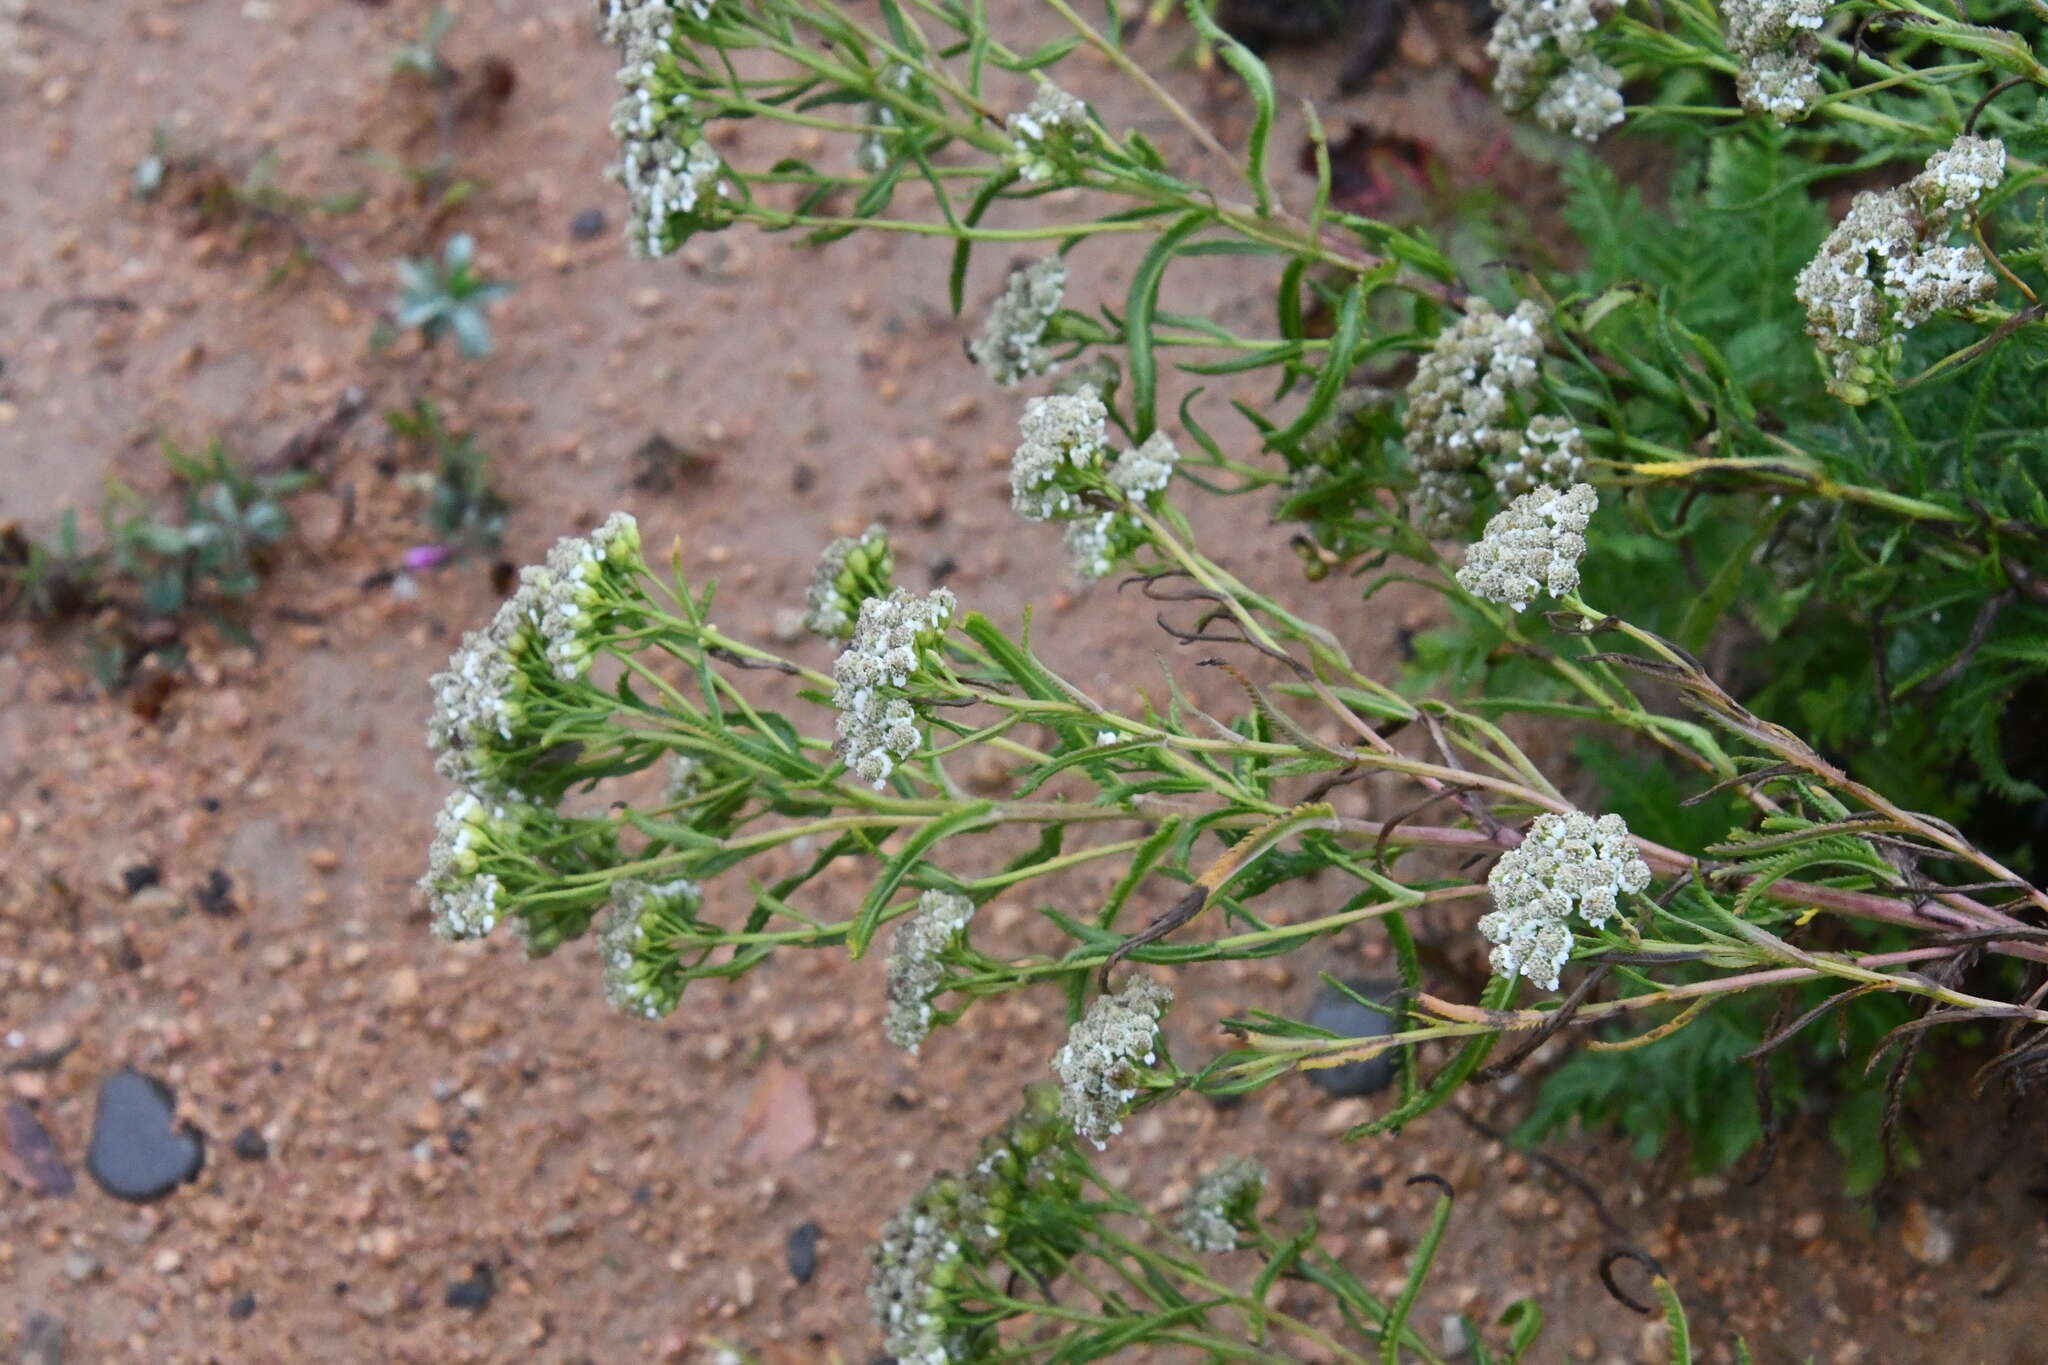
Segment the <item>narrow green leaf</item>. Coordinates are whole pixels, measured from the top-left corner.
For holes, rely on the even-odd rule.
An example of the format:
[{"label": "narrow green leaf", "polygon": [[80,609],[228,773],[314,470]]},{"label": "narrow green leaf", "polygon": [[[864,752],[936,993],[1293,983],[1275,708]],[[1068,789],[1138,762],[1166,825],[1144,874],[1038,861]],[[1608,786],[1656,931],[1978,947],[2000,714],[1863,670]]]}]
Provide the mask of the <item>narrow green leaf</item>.
[{"label": "narrow green leaf", "polygon": [[1399,1365],[1403,1334],[1409,1316],[1428,1276],[1448,1222],[1453,1203],[1452,1195],[1445,1193],[1440,1195],[1433,1210],[1430,1223],[1412,1259],[1406,1280],[1399,1296],[1390,1309],[1380,1334],[1382,1365]]},{"label": "narrow green leaf", "polygon": [[1215,22],[1209,11],[1208,0],[1187,0],[1186,7],[1191,23],[1245,83],[1255,105],[1254,119],[1247,143],[1246,180],[1255,198],[1258,215],[1265,217],[1272,213],[1273,191],[1269,181],[1267,160],[1276,107],[1275,89],[1270,72],[1259,58]]},{"label": "narrow green leaf", "polygon": [[[948,298],[952,314],[958,316],[962,310],[964,283],[973,245],[972,238],[960,237],[955,243],[948,281]],[[964,225],[970,228],[976,226],[1004,189],[1016,180],[1015,171],[1006,171],[991,176],[976,193],[964,218]]]},{"label": "narrow green leaf", "polygon": [[1288,426],[1267,435],[1265,443],[1268,448],[1286,447],[1300,440],[1333,408],[1344,382],[1348,378],[1363,326],[1364,287],[1362,282],[1353,284],[1345,293],[1339,308],[1336,329],[1315,386],[1302,412]]},{"label": "narrow green leaf", "polygon": [[1157,367],[1151,332],[1160,285],[1165,271],[1182,243],[1211,222],[1205,211],[1189,211],[1166,229],[1148,250],[1132,280],[1127,299],[1125,325],[1130,376],[1132,381],[1133,441],[1142,442],[1156,431]]}]

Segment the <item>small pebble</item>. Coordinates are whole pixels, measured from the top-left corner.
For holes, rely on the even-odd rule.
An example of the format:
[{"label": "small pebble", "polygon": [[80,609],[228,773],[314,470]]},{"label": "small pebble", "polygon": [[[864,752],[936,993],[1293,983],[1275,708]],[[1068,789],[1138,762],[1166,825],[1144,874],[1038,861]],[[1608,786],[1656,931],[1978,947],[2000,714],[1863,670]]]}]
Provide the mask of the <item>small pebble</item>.
[{"label": "small pebble", "polygon": [[233,916],[239,910],[233,898],[233,880],[219,868],[214,868],[208,875],[207,879],[194,893],[194,901],[202,911],[210,916],[223,918]]},{"label": "small pebble", "polygon": [[61,1319],[40,1310],[31,1310],[24,1321],[15,1358],[19,1365],[63,1365],[67,1347],[67,1331]]},{"label": "small pebble", "polygon": [[480,1313],[489,1306],[496,1292],[495,1274],[487,1262],[478,1262],[473,1265],[470,1276],[452,1284],[447,1288],[444,1298],[445,1305],[450,1308]]},{"label": "small pebble", "polygon": [[607,217],[601,208],[592,207],[581,210],[570,219],[569,230],[572,239],[579,241],[589,241],[601,236],[607,228]]},{"label": "small pebble", "polygon": [[791,1274],[798,1284],[807,1284],[813,1277],[817,1264],[817,1251],[820,1229],[816,1222],[807,1220],[794,1229],[787,1238],[785,1249],[786,1263]]},{"label": "small pebble", "polygon": [[1455,1314],[1444,1314],[1441,1320],[1440,1331],[1443,1344],[1442,1353],[1445,1357],[1454,1359],[1465,1355],[1470,1349],[1472,1343],[1462,1318]]},{"label": "small pebble", "polygon": [[121,876],[124,893],[131,897],[146,888],[160,884],[161,876],[159,868],[154,864],[145,863],[131,866],[122,870]]},{"label": "small pebble", "polygon": [[20,1099],[8,1102],[0,1119],[0,1150],[13,1159],[6,1164],[16,1178],[36,1193],[59,1197],[70,1195],[75,1188],[75,1180],[71,1170],[33,1109]]},{"label": "small pebble", "polygon": [[256,1299],[253,1293],[245,1292],[232,1299],[228,1306],[227,1315],[231,1321],[245,1321],[256,1311]]},{"label": "small pebble", "polygon": [[1947,1264],[1955,1256],[1957,1240],[1951,1224],[1945,1217],[1918,1199],[1909,1202],[1898,1224],[1900,1244],[1910,1257],[1924,1265],[1936,1267]]},{"label": "small pebble", "polygon": [[231,1143],[233,1154],[241,1160],[252,1162],[265,1160],[269,1154],[268,1143],[260,1131],[253,1127],[245,1127],[236,1133]]}]

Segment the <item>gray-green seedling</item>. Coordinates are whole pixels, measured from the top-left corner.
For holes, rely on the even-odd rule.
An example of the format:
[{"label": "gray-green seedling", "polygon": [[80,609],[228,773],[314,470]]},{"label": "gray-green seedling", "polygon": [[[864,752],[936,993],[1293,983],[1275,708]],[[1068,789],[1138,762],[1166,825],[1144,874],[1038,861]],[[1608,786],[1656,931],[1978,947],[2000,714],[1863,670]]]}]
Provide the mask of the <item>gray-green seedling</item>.
[{"label": "gray-green seedling", "polygon": [[453,334],[460,354],[473,359],[489,356],[493,343],[487,316],[488,307],[512,293],[512,285],[485,277],[475,269],[475,240],[466,232],[449,238],[439,259],[404,259],[395,266],[402,289],[392,305],[391,326],[400,332],[417,329],[429,347],[437,344],[444,334]]}]

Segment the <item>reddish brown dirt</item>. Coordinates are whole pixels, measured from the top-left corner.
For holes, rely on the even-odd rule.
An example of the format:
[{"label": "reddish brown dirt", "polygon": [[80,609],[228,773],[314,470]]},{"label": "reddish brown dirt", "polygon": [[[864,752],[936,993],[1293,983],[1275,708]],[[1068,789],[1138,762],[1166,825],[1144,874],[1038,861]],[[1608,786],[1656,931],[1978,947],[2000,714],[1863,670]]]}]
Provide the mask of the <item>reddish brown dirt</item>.
[{"label": "reddish brown dirt", "polygon": [[[931,1167],[965,1158],[1058,1043],[1056,998],[984,1005],[912,1061],[880,1040],[880,963],[779,959],[737,987],[704,989],[654,1028],[608,1013],[585,950],[529,965],[510,941],[450,949],[429,938],[414,881],[440,792],[420,740],[427,675],[494,603],[486,565],[466,560],[402,593],[365,583],[424,535],[375,414],[429,392],[493,452],[514,507],[507,554],[519,561],[622,504],[697,577],[724,581],[727,628],[771,634],[827,537],[886,519],[912,585],[946,557],[961,595],[1000,620],[1039,600],[1038,640],[1067,675],[1121,703],[1176,661],[1142,608],[1103,587],[1073,594],[1049,539],[1008,517],[1000,467],[1014,409],[959,359],[960,325],[938,311],[943,257],[913,244],[849,242],[816,254],[740,233],[651,266],[567,232],[576,212],[620,207],[602,177],[612,70],[576,3],[465,4],[448,51],[465,71],[498,56],[518,75],[510,100],[459,123],[453,151],[482,192],[452,214],[429,212],[364,150],[423,161],[437,146],[431,99],[384,74],[425,7],[288,0],[158,4],[0,0],[0,515],[41,531],[113,476],[158,491],[158,438],[264,456],[359,384],[372,406],[296,509],[302,530],[254,607],[255,651],[199,641],[189,674],[152,718],[91,684],[74,635],[0,633],[0,1060],[75,1045],[56,1065],[5,1076],[77,1165],[99,1076],[127,1064],[164,1076],[212,1143],[197,1183],[144,1210],[113,1202],[87,1182],[63,1199],[0,1182],[0,1339],[23,1349],[37,1315],[64,1323],[71,1361],[707,1361],[721,1339],[770,1361],[867,1361],[875,1350],[862,1299],[864,1244]],[[1594,1283],[1599,1251],[1627,1238],[1665,1258],[1716,1361],[1738,1327],[1767,1361],[2039,1361],[2040,1155],[1963,1100],[1879,1217],[1836,1196],[1831,1158],[1795,1141],[1760,1189],[1693,1181],[1588,1139],[1550,1153],[1597,1188],[1611,1228],[1581,1191],[1442,1114],[1389,1141],[1346,1147],[1329,1136],[1370,1110],[1290,1082],[1229,1111],[1190,1101],[1138,1119],[1108,1163],[1167,1199],[1210,1157],[1249,1149],[1269,1162],[1289,1218],[1310,1208],[1369,1285],[1395,1278],[1426,1211],[1400,1178],[1428,1169],[1453,1179],[1463,1207],[1419,1321],[1541,1294],[1554,1325],[1536,1360],[1661,1360],[1659,1342]],[[365,346],[395,256],[425,253],[455,229],[475,233],[488,271],[518,281],[488,362]],[[135,203],[128,180],[155,127],[238,175],[273,148],[279,185],[307,195],[366,188],[363,210],[304,223],[321,262],[292,268],[287,237],[195,225],[173,196]],[[1367,937],[1327,945],[1315,961],[1245,966],[1196,985],[1172,1024],[1177,1055],[1197,1058],[1223,1044],[1208,1021],[1244,1008],[1302,1009],[1318,969],[1354,971],[1380,951]],[[786,1160],[749,1154],[749,1119],[792,1077],[812,1098],[820,1140]],[[1253,582],[1298,577],[1284,534],[1234,507],[1227,560]],[[1219,268],[1174,277],[1175,307],[1262,316],[1262,281]],[[1362,656],[1392,657],[1404,607],[1361,609],[1331,584],[1319,607]],[[655,431],[712,458],[710,472],[663,493],[634,487],[633,451]],[[1348,106],[1423,128],[1459,83],[1441,70],[1395,76],[1411,95]],[[1913,1200],[1957,1233],[1953,1262],[1926,1268],[1899,1249]],[[797,1286],[783,1265],[784,1238],[807,1219],[823,1229],[818,1277]],[[446,1289],[488,1263],[498,1292],[481,1312],[447,1307]],[[233,879],[233,913],[200,913],[191,893],[217,868]],[[1131,262],[1102,254],[1085,288],[1115,298]],[[1177,73],[1189,101],[1237,119],[1226,92]],[[268,1139],[264,1160],[238,1160],[229,1140],[246,1127]],[[119,874],[147,861],[165,885],[128,896]],[[993,932],[1021,932],[1022,904],[992,910]],[[972,287],[985,296],[1004,262],[985,259]],[[1511,1122],[1514,1094],[1480,1097]]]}]

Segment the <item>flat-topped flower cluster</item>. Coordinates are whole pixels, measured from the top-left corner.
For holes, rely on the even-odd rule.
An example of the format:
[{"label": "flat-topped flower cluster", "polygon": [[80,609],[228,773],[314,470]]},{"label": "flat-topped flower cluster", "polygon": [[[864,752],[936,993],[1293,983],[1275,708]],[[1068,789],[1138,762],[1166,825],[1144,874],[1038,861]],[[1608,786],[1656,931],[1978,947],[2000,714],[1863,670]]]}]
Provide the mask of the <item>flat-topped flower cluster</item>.
[{"label": "flat-topped flower cluster", "polygon": [[1512,112],[1528,112],[1547,128],[1591,141],[1624,118],[1620,73],[1593,54],[1590,36],[1620,8],[1618,0],[1496,0],[1499,13],[1485,50],[1496,65],[1494,90],[1502,105]]},{"label": "flat-topped flower cluster", "polygon": [[897,765],[915,755],[923,742],[916,709],[904,691],[923,668],[925,653],[951,623],[957,604],[952,592],[941,587],[921,596],[899,587],[887,596],[865,599],[847,648],[835,660],[833,671],[839,753],[851,771],[880,790]]},{"label": "flat-topped flower cluster", "polygon": [[1179,461],[1179,450],[1164,432],[1155,432],[1135,448],[1113,455],[1109,451],[1108,410],[1099,392],[1090,388],[1028,400],[1020,422],[1020,441],[1009,467],[1013,509],[1027,520],[1064,522],[1065,542],[1074,571],[1085,579],[1099,578],[1145,542],[1143,523],[1133,513],[1134,509],[1156,507]]},{"label": "flat-topped flower cluster", "polygon": [[1905,185],[1882,191],[1862,191],[1797,279],[1796,295],[1808,314],[1808,331],[1830,371],[1830,389],[1847,402],[1864,402],[1891,362],[1903,334],[1939,312],[1966,309],[1989,300],[1998,287],[1984,254],[1975,244],[1952,245],[1948,238],[1967,225],[1983,196],[2003,182],[2006,150],[2000,140],[1965,135],[1929,159],[1924,170]]},{"label": "flat-topped flower cluster", "polygon": [[1500,857],[1487,881],[1497,909],[1480,920],[1479,929],[1495,946],[1490,959],[1498,976],[1523,976],[1544,989],[1557,990],[1561,968],[1571,955],[1574,939],[1569,917],[1575,914],[1597,929],[1617,913],[1621,896],[1642,891],[1651,883],[1651,868],[1637,854],[1624,821],[1612,813],[1595,818],[1576,811],[1563,814],[1548,813],[1537,818],[1521,845]]}]

